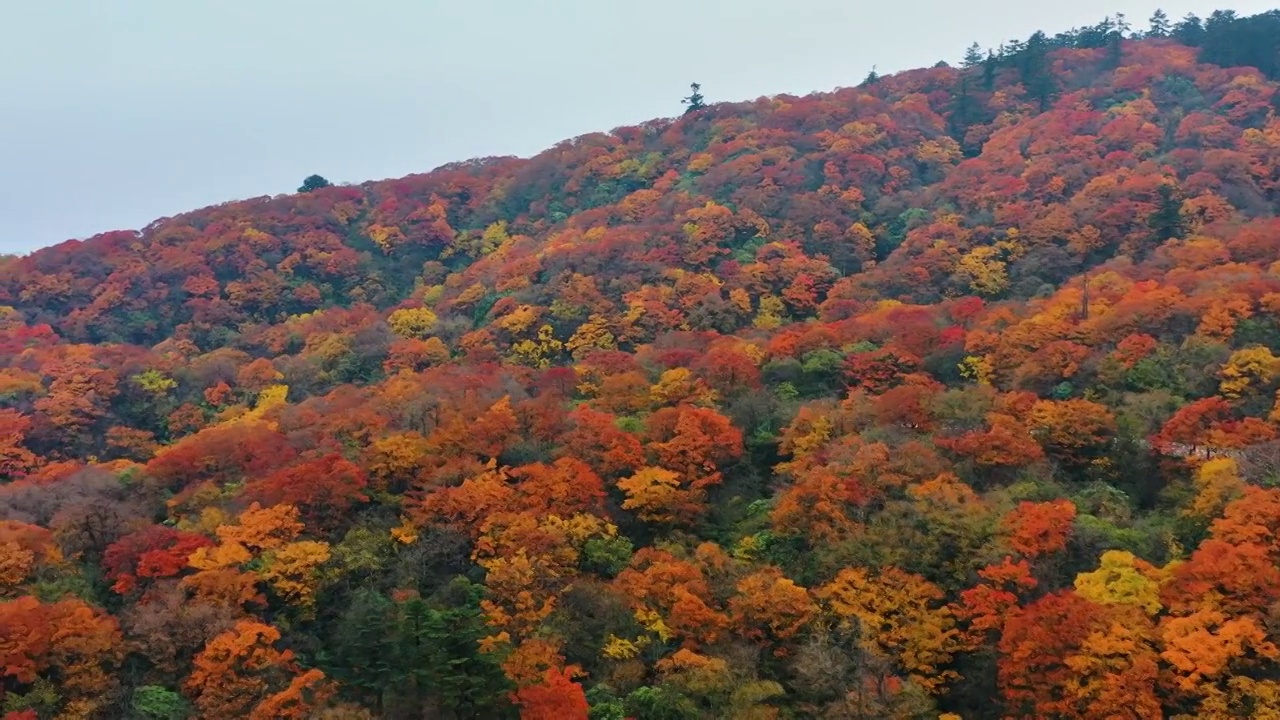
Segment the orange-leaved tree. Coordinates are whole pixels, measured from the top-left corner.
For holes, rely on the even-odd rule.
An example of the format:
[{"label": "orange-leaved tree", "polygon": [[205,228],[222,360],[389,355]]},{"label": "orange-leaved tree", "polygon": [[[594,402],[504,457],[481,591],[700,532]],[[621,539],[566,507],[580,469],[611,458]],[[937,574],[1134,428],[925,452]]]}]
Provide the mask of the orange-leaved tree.
[{"label": "orange-leaved tree", "polygon": [[237,717],[264,720],[272,718],[291,718],[303,720],[332,693],[332,689],[321,670],[304,670],[297,665],[292,651],[275,649],[281,637],[277,628],[256,621],[241,620],[231,629],[212,639],[196,657],[193,670],[182,686],[203,718]]}]

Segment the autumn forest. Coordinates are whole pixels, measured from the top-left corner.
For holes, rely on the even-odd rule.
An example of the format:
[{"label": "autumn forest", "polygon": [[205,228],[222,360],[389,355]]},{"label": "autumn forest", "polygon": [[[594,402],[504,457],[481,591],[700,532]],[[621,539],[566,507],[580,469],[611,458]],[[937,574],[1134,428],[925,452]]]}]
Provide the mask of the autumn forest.
[{"label": "autumn forest", "polygon": [[660,720],[1091,718],[1280,718],[1280,10],[1262,15],[1127,19],[970,50],[960,59],[823,93],[718,103],[708,87],[676,117],[575,138],[534,157],[478,159],[391,181],[334,186],[314,176],[295,194],[233,202],[0,260],[0,715],[6,720],[114,718]]}]

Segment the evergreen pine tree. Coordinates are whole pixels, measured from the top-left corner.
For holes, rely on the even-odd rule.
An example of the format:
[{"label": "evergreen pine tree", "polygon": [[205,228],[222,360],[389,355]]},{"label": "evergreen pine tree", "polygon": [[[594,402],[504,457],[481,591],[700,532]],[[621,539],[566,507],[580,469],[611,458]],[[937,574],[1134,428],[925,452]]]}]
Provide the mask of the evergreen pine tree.
[{"label": "evergreen pine tree", "polygon": [[1148,219],[1148,225],[1152,230],[1155,238],[1159,243],[1171,239],[1184,237],[1186,232],[1185,221],[1182,213],[1183,201],[1175,187],[1169,183],[1164,183],[1158,188],[1159,202],[1157,209]]},{"label": "evergreen pine tree", "polygon": [[398,666],[396,645],[397,639],[393,618],[394,607],[392,601],[375,590],[365,588],[356,592],[336,627],[330,672],[346,686],[363,694],[374,701],[378,709],[382,710],[385,692],[397,682],[402,671]]},{"label": "evergreen pine tree", "polygon": [[992,51],[988,51],[987,55],[983,63],[983,85],[985,89],[989,91],[994,90],[998,68],[998,62],[996,56]]},{"label": "evergreen pine tree", "polygon": [[1157,9],[1153,14],[1149,22],[1149,29],[1147,33],[1147,37],[1158,38],[1165,38],[1169,36],[1172,29],[1172,25],[1166,13],[1161,9]]},{"label": "evergreen pine tree", "polygon": [[1124,13],[1117,13],[1115,19],[1115,30],[1123,37],[1131,36],[1132,31],[1132,25],[1128,22],[1127,17]]},{"label": "evergreen pine tree", "polygon": [[299,193],[309,192],[331,186],[331,182],[316,173],[304,179],[303,183],[298,189]]},{"label": "evergreen pine tree", "polygon": [[690,85],[691,91],[691,95],[682,99],[682,103],[687,106],[684,114],[689,114],[705,108],[704,96],[700,92],[701,85],[695,82]]},{"label": "evergreen pine tree", "polygon": [[1107,49],[1105,67],[1112,69],[1119,67],[1123,58],[1123,51],[1124,29],[1128,27],[1123,21],[1123,16],[1120,15],[1114,29],[1108,34],[1107,41]]},{"label": "evergreen pine tree", "polygon": [[1089,49],[1106,47],[1111,41],[1117,29],[1116,22],[1108,15],[1097,25],[1085,27],[1073,33],[1073,38],[1067,45],[1084,49]]},{"label": "evergreen pine tree", "polygon": [[327,671],[346,686],[374,702],[379,713],[395,716],[431,709],[448,709],[460,718],[506,718],[511,710],[506,700],[511,687],[495,657],[481,652],[478,643],[488,633],[473,586],[463,580],[455,584],[463,596],[460,602],[449,602],[444,610],[417,596],[395,602],[373,589],[358,590],[335,628]]},{"label": "evergreen pine tree", "polygon": [[968,69],[976,67],[984,62],[984,56],[978,43],[974,42],[966,51],[962,64],[963,68]]},{"label": "evergreen pine tree", "polygon": [[972,124],[972,116],[974,109],[974,102],[970,92],[970,79],[962,76],[958,90],[955,96],[955,101],[948,118],[948,122],[951,135],[963,146],[965,137],[968,129]]},{"label": "evergreen pine tree", "polygon": [[446,708],[465,717],[504,718],[509,710],[506,698],[512,689],[501,667],[493,656],[480,652],[479,641],[489,633],[479,608],[467,607],[440,610],[433,608],[422,598],[412,598],[400,604],[398,633],[402,640],[399,664],[419,698],[442,709]]},{"label": "evergreen pine tree", "polygon": [[1197,47],[1201,45],[1204,39],[1205,31],[1201,18],[1193,14],[1188,14],[1173,29],[1172,36],[1181,44],[1193,47]]},{"label": "evergreen pine tree", "polygon": [[1056,90],[1056,85],[1050,69],[1048,56],[1049,44],[1047,37],[1043,32],[1038,32],[1030,37],[1019,54],[1018,65],[1022,82],[1029,96],[1037,100],[1041,112],[1047,110],[1051,99]]}]

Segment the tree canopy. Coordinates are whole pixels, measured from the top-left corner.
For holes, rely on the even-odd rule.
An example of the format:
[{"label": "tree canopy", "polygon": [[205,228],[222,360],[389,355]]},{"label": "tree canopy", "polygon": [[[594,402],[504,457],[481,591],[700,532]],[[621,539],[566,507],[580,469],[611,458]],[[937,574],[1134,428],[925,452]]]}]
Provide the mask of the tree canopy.
[{"label": "tree canopy", "polygon": [[[313,175],[297,193],[228,203],[0,261],[0,700],[5,718],[867,718],[1223,718],[1280,716],[1280,93],[1280,14],[1217,13],[1131,29],[1124,18],[965,52],[963,62],[893,74],[828,93],[771,97],[572,139],[530,159],[486,157],[399,179],[336,187]],[[705,107],[696,83],[687,110]]]}]

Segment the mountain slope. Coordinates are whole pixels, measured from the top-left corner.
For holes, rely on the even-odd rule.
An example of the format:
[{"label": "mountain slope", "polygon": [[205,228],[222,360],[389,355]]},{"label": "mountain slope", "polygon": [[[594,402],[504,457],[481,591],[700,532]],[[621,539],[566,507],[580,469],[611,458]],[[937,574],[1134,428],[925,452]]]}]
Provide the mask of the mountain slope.
[{"label": "mountain slope", "polygon": [[[1223,14],[1130,38],[1114,23],[1008,45],[996,53],[822,94],[713,105],[681,117],[574,139],[531,159],[479,159],[402,179],[230,203],[0,262],[0,595],[0,625],[36,628],[0,667],[17,709],[157,717],[186,704],[202,715],[279,717],[324,705],[333,717],[501,716],[592,717],[929,717],[1256,716],[1274,710],[1280,549],[1280,405],[1280,97],[1274,76],[1280,12],[1246,19]],[[79,617],[69,640],[40,633]]]}]

